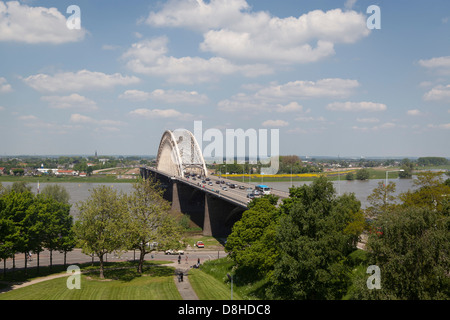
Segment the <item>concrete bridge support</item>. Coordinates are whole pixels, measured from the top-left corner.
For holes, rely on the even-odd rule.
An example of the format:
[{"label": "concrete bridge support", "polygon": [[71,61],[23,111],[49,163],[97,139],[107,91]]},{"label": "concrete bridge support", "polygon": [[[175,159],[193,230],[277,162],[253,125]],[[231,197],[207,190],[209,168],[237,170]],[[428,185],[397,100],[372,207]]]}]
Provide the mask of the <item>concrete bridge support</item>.
[{"label": "concrete bridge support", "polygon": [[203,235],[207,236],[224,237],[230,234],[234,223],[239,220],[246,209],[231,202],[218,195],[212,194],[200,188],[187,184],[168,176],[147,169],[141,169],[141,176],[144,178],[152,177],[159,181],[165,188],[164,198],[171,203],[171,210],[173,214],[188,214],[193,223],[202,229]]},{"label": "concrete bridge support", "polygon": [[245,209],[236,206],[229,202],[217,197],[211,195],[205,192],[204,222],[203,225],[203,235],[208,236],[224,237],[230,234],[232,230],[232,227],[236,221],[238,221],[242,216],[242,214]]}]

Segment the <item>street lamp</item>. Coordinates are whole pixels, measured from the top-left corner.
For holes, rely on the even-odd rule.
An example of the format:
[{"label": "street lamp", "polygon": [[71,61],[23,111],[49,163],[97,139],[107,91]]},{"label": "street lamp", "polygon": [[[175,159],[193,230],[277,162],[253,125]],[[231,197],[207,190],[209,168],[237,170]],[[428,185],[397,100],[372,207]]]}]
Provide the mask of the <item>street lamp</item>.
[{"label": "street lamp", "polygon": [[228,273],[227,274],[228,279],[231,281],[231,300],[233,300],[233,276]]},{"label": "street lamp", "polygon": [[386,171],[386,180],[385,184],[387,188],[388,180],[388,173],[391,172],[402,172],[406,171],[403,169],[399,169],[401,170]]},{"label": "street lamp", "polygon": [[385,202],[387,205],[387,194],[388,178],[388,173],[391,172],[402,172],[406,171],[403,169],[399,169],[401,170],[386,171],[386,175],[385,186],[386,190],[385,195]]}]

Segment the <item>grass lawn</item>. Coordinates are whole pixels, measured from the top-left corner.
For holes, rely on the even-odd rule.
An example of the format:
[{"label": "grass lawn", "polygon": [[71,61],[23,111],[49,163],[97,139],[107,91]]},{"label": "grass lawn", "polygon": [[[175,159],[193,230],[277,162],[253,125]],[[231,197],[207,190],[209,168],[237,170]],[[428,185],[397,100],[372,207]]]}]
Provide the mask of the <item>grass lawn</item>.
[{"label": "grass lawn", "polygon": [[226,273],[233,274],[233,300],[253,300],[264,299],[264,292],[266,284],[266,280],[262,279],[245,280],[244,277],[240,277],[234,274],[233,273],[234,262],[230,259],[226,257],[219,259],[208,261],[201,265],[201,269],[191,269],[189,275],[189,280],[197,295],[202,300],[229,300],[231,297],[231,285]]},{"label": "grass lawn", "polygon": [[[197,295],[200,300],[230,300],[231,296],[231,286],[217,279],[213,276],[199,269],[192,269],[189,273],[189,281]],[[233,291],[233,300],[242,300],[239,294]]]},{"label": "grass lawn", "polygon": [[82,272],[89,271],[93,271],[81,275],[81,289],[68,289],[66,284],[67,282],[67,277],[63,277],[41,282],[25,287],[9,291],[0,295],[0,300],[179,300],[181,297],[177,289],[173,277],[175,268],[171,267],[154,265],[147,265],[142,276],[137,274],[135,266],[131,267],[127,264],[122,270],[120,263],[115,263],[105,270],[105,279],[100,279],[96,270],[92,267],[81,268]]}]

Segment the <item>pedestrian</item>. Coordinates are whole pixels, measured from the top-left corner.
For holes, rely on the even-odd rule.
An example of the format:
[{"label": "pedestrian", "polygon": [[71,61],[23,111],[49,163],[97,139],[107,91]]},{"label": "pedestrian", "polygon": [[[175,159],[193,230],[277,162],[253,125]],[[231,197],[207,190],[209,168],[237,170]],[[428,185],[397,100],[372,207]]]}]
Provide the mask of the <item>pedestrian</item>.
[{"label": "pedestrian", "polygon": [[185,260],[185,264],[188,264],[188,257],[186,254]]},{"label": "pedestrian", "polygon": [[179,253],[178,260],[178,264],[180,264],[181,260],[181,256]]}]

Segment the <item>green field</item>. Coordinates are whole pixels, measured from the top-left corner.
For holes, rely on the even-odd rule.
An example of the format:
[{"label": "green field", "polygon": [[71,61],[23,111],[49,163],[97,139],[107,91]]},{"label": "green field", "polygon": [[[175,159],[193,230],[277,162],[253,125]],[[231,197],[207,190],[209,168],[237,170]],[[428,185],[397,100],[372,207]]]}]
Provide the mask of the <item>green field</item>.
[{"label": "green field", "polygon": [[131,268],[129,264],[114,263],[109,265],[105,272],[105,279],[99,279],[98,274],[97,267],[82,267],[81,284],[81,289],[67,289],[67,277],[62,277],[37,283],[29,286],[13,290],[0,294],[0,300],[179,300],[181,297],[176,287],[174,280],[174,267],[160,266],[156,264],[147,264],[142,275],[137,274],[134,264]]}]

